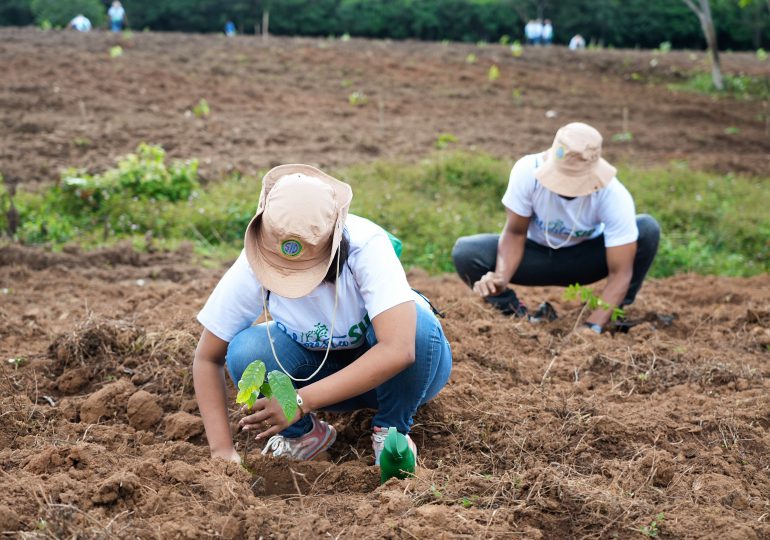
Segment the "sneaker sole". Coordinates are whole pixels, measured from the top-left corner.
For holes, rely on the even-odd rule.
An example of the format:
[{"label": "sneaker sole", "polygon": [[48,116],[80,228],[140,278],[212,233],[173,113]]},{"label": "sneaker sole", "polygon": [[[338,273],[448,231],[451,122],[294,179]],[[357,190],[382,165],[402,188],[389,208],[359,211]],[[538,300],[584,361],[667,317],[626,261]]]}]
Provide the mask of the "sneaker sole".
[{"label": "sneaker sole", "polygon": [[330,425],[330,427],[327,438],[323,442],[316,451],[303,459],[308,461],[313,459],[317,456],[322,452],[326,450],[336,441],[336,437],[337,433],[335,428]]}]

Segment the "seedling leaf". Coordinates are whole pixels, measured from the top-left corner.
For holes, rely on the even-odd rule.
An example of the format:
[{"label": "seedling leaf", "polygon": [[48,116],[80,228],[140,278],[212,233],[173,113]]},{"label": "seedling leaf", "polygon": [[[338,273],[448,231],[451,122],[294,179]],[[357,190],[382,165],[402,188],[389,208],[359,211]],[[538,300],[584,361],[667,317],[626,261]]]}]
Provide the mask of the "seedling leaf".
[{"label": "seedling leaf", "polygon": [[246,367],[238,384],[239,391],[236,397],[236,403],[245,404],[250,408],[253,406],[257,399],[264,382],[266,370],[264,363],[260,360],[255,360]]},{"label": "seedling leaf", "polygon": [[276,370],[269,373],[268,378],[270,389],[272,393],[272,397],[278,400],[287,419],[292,420],[297,411],[296,392],[289,377],[281,371]]}]

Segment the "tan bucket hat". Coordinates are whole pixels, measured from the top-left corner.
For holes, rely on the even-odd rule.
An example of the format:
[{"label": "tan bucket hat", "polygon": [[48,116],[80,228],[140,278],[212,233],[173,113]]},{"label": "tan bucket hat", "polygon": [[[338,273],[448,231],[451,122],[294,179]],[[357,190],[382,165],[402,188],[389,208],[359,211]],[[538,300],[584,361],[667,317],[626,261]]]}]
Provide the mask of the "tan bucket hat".
[{"label": "tan bucket hat", "polygon": [[273,168],[264,176],[257,213],[247,227],[244,240],[247,259],[258,280],[268,290],[286,298],[298,298],[306,295],[319,285],[327,273],[341,240],[345,222],[352,197],[352,190],[349,185],[336,179],[309,165],[289,164]]},{"label": "tan bucket hat", "polygon": [[584,196],[606,187],[617,173],[617,169],[601,157],[602,143],[602,136],[595,128],[584,123],[569,123],[558,130],[551,148],[546,155],[544,164],[534,172],[536,178],[550,191],[569,197]]}]

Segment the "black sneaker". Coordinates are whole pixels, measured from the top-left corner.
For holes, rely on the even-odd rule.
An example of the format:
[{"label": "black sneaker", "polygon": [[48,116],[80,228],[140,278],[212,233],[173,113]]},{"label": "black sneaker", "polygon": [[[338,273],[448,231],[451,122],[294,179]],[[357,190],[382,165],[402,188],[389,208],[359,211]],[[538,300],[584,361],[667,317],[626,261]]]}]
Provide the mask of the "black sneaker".
[{"label": "black sneaker", "polygon": [[519,301],[514,291],[510,289],[499,296],[490,296],[486,298],[486,301],[491,304],[503,314],[509,316],[513,316],[517,318],[528,317],[528,311],[524,303]]},{"label": "black sneaker", "polygon": [[538,323],[543,321],[550,322],[555,321],[558,317],[557,312],[549,302],[542,302],[539,306],[535,313],[529,316],[529,321],[534,323]]}]

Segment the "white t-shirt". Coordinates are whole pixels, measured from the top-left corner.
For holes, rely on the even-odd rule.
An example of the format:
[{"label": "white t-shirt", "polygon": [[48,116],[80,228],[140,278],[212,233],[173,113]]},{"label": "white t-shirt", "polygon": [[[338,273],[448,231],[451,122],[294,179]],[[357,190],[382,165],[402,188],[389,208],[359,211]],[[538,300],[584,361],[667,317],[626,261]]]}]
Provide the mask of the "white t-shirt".
[{"label": "white t-shirt", "polygon": [[545,39],[551,39],[553,36],[553,28],[551,24],[544,24],[542,28],[542,37]]},{"label": "white t-shirt", "polygon": [[125,9],[121,6],[111,6],[108,11],[109,16],[111,21],[122,21],[125,15]]},{"label": "white t-shirt", "polygon": [[589,195],[567,200],[545,188],[534,176],[535,170],[543,165],[545,153],[526,155],[516,163],[511,171],[508,186],[502,200],[506,208],[523,217],[531,217],[527,237],[537,243],[547,247],[546,224],[551,245],[558,248],[574,246],[585,240],[595,238],[603,234],[605,247],[613,247],[635,242],[638,237],[634,202],[628,190],[615,178],[604,188]]},{"label": "white t-shirt", "polygon": [[[408,301],[425,302],[408,284],[405,273],[384,230],[369,220],[349,214],[346,221],[346,230],[351,244],[347,263],[340,267],[338,282],[338,303],[332,343],[332,349],[350,349],[363,345],[366,332],[376,316],[390,308]],[[243,252],[221,279],[197,317],[200,323],[219,338],[229,342],[242,330],[252,325],[263,312],[263,288],[255,276]],[[296,299],[283,298],[272,291],[269,296],[268,309],[277,326],[305,348],[319,350],[327,348],[334,308],[335,284],[322,283],[307,295]]]}]

